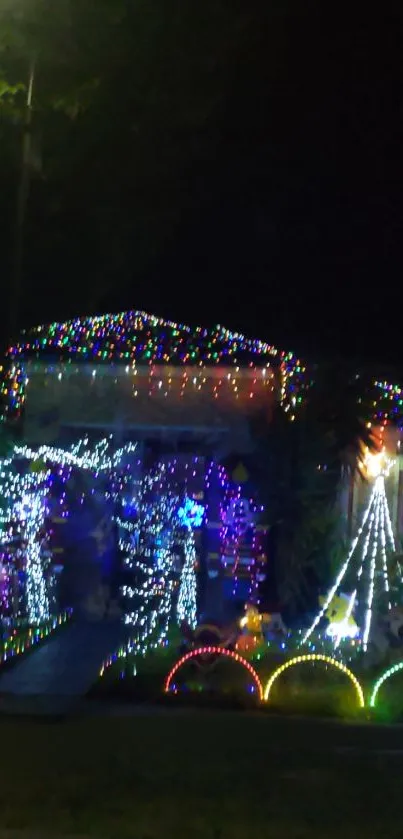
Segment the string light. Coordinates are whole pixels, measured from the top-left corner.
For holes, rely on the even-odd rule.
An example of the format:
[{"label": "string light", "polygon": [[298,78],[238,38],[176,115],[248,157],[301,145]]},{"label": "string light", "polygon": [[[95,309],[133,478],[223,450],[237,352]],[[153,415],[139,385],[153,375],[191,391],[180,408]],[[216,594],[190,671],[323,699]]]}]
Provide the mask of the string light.
[{"label": "string light", "polygon": [[197,626],[197,582],[195,570],[196,564],[196,554],[194,534],[194,528],[200,528],[203,522],[205,511],[205,507],[195,502],[190,498],[186,498],[184,505],[180,507],[177,513],[179,521],[186,529],[186,533],[184,544],[185,560],[181,576],[177,608],[178,623],[181,624],[185,622],[193,629]]},{"label": "string light", "polygon": [[0,663],[4,663],[14,657],[22,654],[51,635],[56,630],[70,619],[72,615],[72,609],[68,609],[52,618],[47,622],[38,627],[33,628],[31,627],[27,630],[21,633],[15,628],[12,634],[4,644],[4,651],[0,656]]},{"label": "string light", "polygon": [[[318,625],[338,591],[350,567],[363,534],[368,526],[362,547],[361,558],[356,574],[357,584],[351,596],[347,612],[349,618],[357,601],[358,585],[362,586],[364,579],[368,584],[365,600],[365,610],[363,634],[363,650],[367,650],[372,625],[373,605],[375,597],[375,584],[378,576],[383,579],[384,590],[387,596],[387,607],[391,608],[386,548],[388,542],[390,551],[395,552],[395,547],[385,487],[385,476],[389,474],[390,462],[382,452],[382,460],[376,458],[372,463],[371,472],[375,478],[369,501],[363,515],[361,524],[353,541],[347,557],[317,616],[303,637],[302,643],[306,642]],[[371,547],[368,573],[364,575],[364,569],[368,563],[369,544]],[[336,633],[334,645],[338,645],[340,638]]]},{"label": "string light", "polygon": [[[211,463],[206,474],[206,491],[214,486],[221,496],[218,527],[219,527],[220,554],[218,561],[226,577],[232,581],[232,596],[236,597],[240,593],[241,579],[248,584],[248,592],[243,584],[244,599],[259,606],[259,585],[265,578],[265,565],[267,560],[265,553],[265,540],[267,529],[258,523],[264,508],[254,503],[253,499],[245,497],[242,492],[242,487],[230,480],[225,469],[219,464]],[[214,568],[209,567],[209,576],[219,573],[214,562]],[[209,527],[215,527],[217,523],[209,522]],[[207,510],[208,518],[211,513]]]},{"label": "string light", "polygon": [[201,656],[215,655],[229,658],[237,663],[242,665],[253,678],[261,702],[263,698],[263,689],[258,675],[250,663],[237,653],[222,647],[210,646],[205,646],[192,651],[184,655],[171,669],[166,679],[164,686],[164,690],[167,694],[170,689],[173,677],[184,664],[194,658]]},{"label": "string light", "polygon": [[43,527],[46,511],[44,493],[43,488],[35,494],[23,497],[21,504],[17,503],[16,508],[17,516],[25,523],[25,536],[27,544],[26,550],[27,604],[28,620],[31,625],[41,624],[50,618],[49,596],[44,574],[44,566],[39,535]]},{"label": "string light", "polygon": [[179,593],[177,607],[177,616],[179,625],[186,622],[193,630],[197,624],[197,582],[195,570],[196,562],[196,552],[193,532],[190,528],[185,539],[185,563],[181,575]]},{"label": "string light", "polygon": [[[101,472],[107,472],[112,485],[125,457],[136,451],[136,444],[130,443],[114,451],[111,438],[102,441],[91,448],[86,437],[67,450],[44,446],[35,450],[25,446],[15,446],[11,456],[0,461],[0,496],[7,507],[0,517],[0,535],[2,548],[3,588],[3,615],[13,610],[13,619],[26,613],[29,624],[37,625],[48,619],[54,606],[54,592],[55,566],[51,564],[52,553],[47,546],[49,535],[44,524],[50,513],[48,498],[54,479],[54,471],[57,466],[57,476],[63,486],[69,479],[73,468],[93,470],[95,478]],[[10,591],[14,585],[11,581],[16,575],[17,565],[21,566],[23,583],[20,587],[18,609],[15,613],[16,604],[10,604]],[[114,491],[104,493],[107,499],[119,493],[116,486]],[[62,493],[60,504],[66,494]]]},{"label": "string light", "polygon": [[[220,325],[210,330],[200,327],[193,328],[138,311],[130,311],[114,314],[78,318],[65,322],[39,326],[23,333],[20,342],[8,349],[8,361],[2,381],[2,393],[10,415],[20,414],[24,402],[29,381],[28,369],[34,371],[33,362],[38,358],[49,362],[39,370],[45,371],[48,380],[53,374],[61,381],[65,375],[84,374],[82,362],[95,361],[98,366],[90,371],[93,382],[109,363],[116,378],[122,368],[133,379],[132,397],[138,398],[142,393],[165,398],[177,388],[182,397],[190,387],[194,393],[208,386],[213,396],[231,393],[231,399],[243,399],[245,403],[256,395],[267,390],[277,395],[285,412],[293,421],[305,393],[312,383],[312,376],[292,352],[282,352],[262,340],[247,338]],[[403,422],[403,388],[386,382],[368,380],[367,389],[373,404],[368,416],[368,427],[377,424],[384,428],[387,421]],[[218,371],[219,366],[230,367],[232,373],[224,374]],[[136,378],[145,379],[143,387],[136,386]],[[181,373],[179,365],[185,365],[185,373]],[[217,368],[218,378],[211,374]]]},{"label": "string light", "polygon": [[[180,501],[180,492],[186,488],[186,481],[176,472],[177,460],[158,463],[151,473],[144,475],[138,486],[134,504],[122,505],[127,520],[118,519],[121,530],[120,545],[123,553],[126,570],[131,572],[136,580],[135,586],[128,583],[123,586],[122,595],[129,602],[124,621],[135,630],[134,642],[137,654],[144,655],[147,650],[166,642],[169,626],[173,616],[174,594],[179,584],[179,591],[176,610],[178,622],[186,621],[193,629],[197,623],[197,607],[196,552],[193,529],[201,526],[205,508],[187,495]],[[178,548],[183,548],[184,560],[182,571],[178,569],[179,563]],[[134,516],[134,521],[130,521],[130,516]],[[197,472],[193,469],[193,478]],[[199,461],[196,457],[194,465]]]},{"label": "string light", "polygon": [[[262,341],[249,339],[219,325],[210,330],[199,327],[195,329],[150,315],[144,312],[132,311],[116,314],[79,318],[66,322],[37,327],[24,333],[20,342],[8,351],[9,367],[3,387],[10,414],[19,413],[24,402],[28,380],[26,361],[50,357],[57,362],[46,365],[46,376],[55,375],[60,381],[64,374],[83,373],[83,366],[73,367],[71,362],[92,361],[103,364],[124,364],[124,371],[133,378],[133,396],[142,393],[135,380],[144,378],[145,369],[148,383],[144,390],[148,395],[163,398],[176,390],[182,397],[188,390],[199,391],[207,385],[216,398],[220,392],[234,399],[251,400],[258,392],[277,391],[277,378],[281,376],[281,401],[285,409],[293,411],[302,399],[305,368],[293,354],[282,352]],[[93,383],[104,368],[98,367],[90,371]],[[221,366],[230,367],[232,373],[228,376],[217,369]],[[186,365],[182,373],[179,365]]]},{"label": "string light", "polygon": [[264,691],[264,697],[265,701],[269,700],[270,694],[274,683],[285,670],[298,664],[303,663],[311,663],[322,662],[329,665],[342,672],[348,677],[354,686],[358,701],[359,707],[363,708],[365,703],[363,690],[357,678],[342,662],[324,655],[318,654],[306,654],[294,658],[284,663],[274,671],[268,681]]},{"label": "string light", "polygon": [[96,476],[101,472],[110,472],[119,467],[124,457],[136,451],[137,443],[130,442],[115,451],[109,452],[113,439],[112,435],[102,440],[93,447],[90,446],[88,438],[81,439],[70,451],[45,445],[35,450],[27,446],[14,446],[15,456],[29,460],[60,465],[62,467],[70,466],[82,470],[91,470]]}]

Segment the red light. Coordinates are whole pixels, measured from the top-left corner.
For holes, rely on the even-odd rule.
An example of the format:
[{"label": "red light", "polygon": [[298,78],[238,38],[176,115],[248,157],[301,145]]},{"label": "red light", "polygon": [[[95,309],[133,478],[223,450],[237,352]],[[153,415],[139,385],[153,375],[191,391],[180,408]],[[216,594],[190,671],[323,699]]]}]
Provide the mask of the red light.
[{"label": "red light", "polygon": [[207,647],[198,648],[186,654],[173,666],[166,679],[164,687],[164,692],[169,692],[171,683],[173,677],[182,666],[187,661],[200,655],[213,654],[219,655],[230,658],[244,667],[251,675],[256,685],[260,700],[263,700],[263,689],[258,675],[252,666],[240,655],[224,648],[211,646]]}]

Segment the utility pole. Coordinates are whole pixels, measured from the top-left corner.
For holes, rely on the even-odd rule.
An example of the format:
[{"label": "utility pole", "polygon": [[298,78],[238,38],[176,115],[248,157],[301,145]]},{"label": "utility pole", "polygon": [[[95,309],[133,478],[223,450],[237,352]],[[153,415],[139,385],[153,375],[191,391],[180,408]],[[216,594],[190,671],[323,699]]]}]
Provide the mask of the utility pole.
[{"label": "utility pole", "polygon": [[21,164],[17,198],[12,278],[10,293],[9,314],[9,339],[14,340],[18,334],[20,326],[20,311],[23,281],[24,245],[26,217],[30,183],[30,172],[32,160],[32,133],[33,99],[36,65],[35,56],[30,60],[23,126]]}]

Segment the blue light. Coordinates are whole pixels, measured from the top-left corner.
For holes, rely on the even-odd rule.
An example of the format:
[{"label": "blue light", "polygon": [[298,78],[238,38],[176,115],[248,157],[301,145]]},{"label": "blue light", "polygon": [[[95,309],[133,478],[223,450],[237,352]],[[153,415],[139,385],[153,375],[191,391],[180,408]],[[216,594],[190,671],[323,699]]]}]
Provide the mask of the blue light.
[{"label": "blue light", "polygon": [[202,526],[205,510],[204,505],[199,504],[191,498],[187,497],[184,502],[183,506],[178,509],[178,517],[182,525],[188,528],[197,528]]}]

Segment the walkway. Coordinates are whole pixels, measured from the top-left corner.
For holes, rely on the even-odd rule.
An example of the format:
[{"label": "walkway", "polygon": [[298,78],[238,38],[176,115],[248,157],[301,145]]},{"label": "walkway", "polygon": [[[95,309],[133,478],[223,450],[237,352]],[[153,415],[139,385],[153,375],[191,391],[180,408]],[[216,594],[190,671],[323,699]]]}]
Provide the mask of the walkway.
[{"label": "walkway", "polygon": [[127,637],[127,631],[123,624],[106,622],[95,623],[73,623],[64,628],[55,636],[22,659],[7,671],[0,675],[0,711],[18,713],[47,713],[52,714],[63,713],[74,708],[76,701],[86,694],[97,678],[103,662],[108,655],[114,652]]}]

